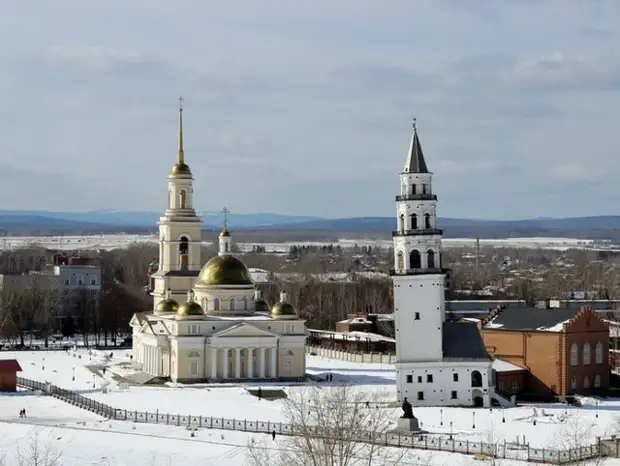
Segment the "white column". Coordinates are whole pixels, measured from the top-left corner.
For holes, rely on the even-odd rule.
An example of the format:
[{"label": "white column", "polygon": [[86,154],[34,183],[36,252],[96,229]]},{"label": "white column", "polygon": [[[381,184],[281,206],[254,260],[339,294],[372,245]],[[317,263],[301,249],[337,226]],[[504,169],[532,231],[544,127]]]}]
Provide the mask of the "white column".
[{"label": "white column", "polygon": [[266,348],[260,348],[258,349],[259,369],[259,378],[263,379],[264,377],[265,379],[265,354]]},{"label": "white column", "polygon": [[270,370],[271,368],[270,374],[271,378],[276,378],[277,376],[277,348],[274,347],[270,349],[271,353],[271,359]]},{"label": "white column", "polygon": [[217,356],[218,348],[214,347],[210,349],[211,353],[211,376],[213,379],[217,379]]},{"label": "white column", "polygon": [[241,361],[240,357],[241,353],[241,349],[239,348],[235,348],[235,378],[240,380],[241,376]]},{"label": "white column", "polygon": [[144,367],[144,372],[150,374],[150,367],[151,359],[150,346],[149,346],[145,349],[147,349],[146,354],[146,363]]},{"label": "white column", "polygon": [[223,356],[222,355],[223,363],[223,379],[227,379],[228,377],[228,348],[224,347],[222,350]]},{"label": "white column", "polygon": [[253,378],[253,355],[254,349],[252,348],[248,348],[247,351],[248,362],[247,365],[247,378]]}]

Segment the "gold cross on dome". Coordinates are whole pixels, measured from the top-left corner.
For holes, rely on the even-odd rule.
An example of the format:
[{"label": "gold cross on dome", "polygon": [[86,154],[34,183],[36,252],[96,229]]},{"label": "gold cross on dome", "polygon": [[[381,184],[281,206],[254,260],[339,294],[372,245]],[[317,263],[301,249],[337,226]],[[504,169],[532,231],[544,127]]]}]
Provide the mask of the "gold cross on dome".
[{"label": "gold cross on dome", "polygon": [[178,99],[179,103],[179,109],[181,110],[183,109],[183,105],[184,99],[183,97],[179,97]]},{"label": "gold cross on dome", "polygon": [[225,206],[222,211],[222,213],[224,216],[224,229],[227,229],[228,215],[230,214],[230,210]]}]

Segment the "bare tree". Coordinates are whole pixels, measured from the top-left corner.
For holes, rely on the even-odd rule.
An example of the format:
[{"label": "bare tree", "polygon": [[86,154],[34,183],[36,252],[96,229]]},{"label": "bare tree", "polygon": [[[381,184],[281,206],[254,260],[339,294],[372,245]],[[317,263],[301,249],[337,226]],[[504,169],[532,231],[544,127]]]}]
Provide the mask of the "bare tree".
[{"label": "bare tree", "polygon": [[583,459],[576,457],[576,455],[582,455],[587,453],[598,443],[597,434],[595,430],[596,425],[587,419],[580,416],[574,416],[567,419],[560,430],[556,434],[553,440],[553,447],[559,450],[571,450],[572,464],[594,466],[602,463],[603,458],[600,455],[593,458],[584,457]]},{"label": "bare tree", "polygon": [[34,429],[25,441],[24,444],[18,445],[16,458],[18,466],[61,466],[61,453],[52,447],[50,446],[43,446],[40,441],[38,430]]},{"label": "bare tree", "polygon": [[393,410],[367,407],[366,402],[381,397],[380,393],[367,393],[348,386],[321,389],[311,388],[292,393],[285,402],[284,411],[288,423],[292,425],[292,435],[283,436],[278,439],[278,452],[269,451],[261,442],[251,440],[248,446],[248,463],[254,466],[355,466],[365,464],[397,465],[402,464],[406,450],[386,447],[384,441],[385,435],[390,429],[395,417]]}]

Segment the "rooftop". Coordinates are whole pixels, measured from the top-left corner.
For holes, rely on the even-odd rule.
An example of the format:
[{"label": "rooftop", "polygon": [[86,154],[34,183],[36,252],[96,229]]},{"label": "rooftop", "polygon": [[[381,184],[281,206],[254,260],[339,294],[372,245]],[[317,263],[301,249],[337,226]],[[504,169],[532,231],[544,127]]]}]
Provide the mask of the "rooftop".
[{"label": "rooftop", "polygon": [[555,332],[561,332],[563,329],[563,324],[571,320],[581,309],[565,309],[561,308],[549,309],[508,307],[500,312],[483,326],[484,329],[519,330],[525,330]]}]

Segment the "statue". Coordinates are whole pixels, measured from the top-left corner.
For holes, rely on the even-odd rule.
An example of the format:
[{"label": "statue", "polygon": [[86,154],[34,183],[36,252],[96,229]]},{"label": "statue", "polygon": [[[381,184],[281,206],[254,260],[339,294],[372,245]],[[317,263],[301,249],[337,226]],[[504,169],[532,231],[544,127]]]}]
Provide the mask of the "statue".
[{"label": "statue", "polygon": [[405,419],[413,419],[415,418],[413,413],[412,406],[410,402],[409,403],[407,399],[405,396],[402,406],[403,413],[402,418]]}]

